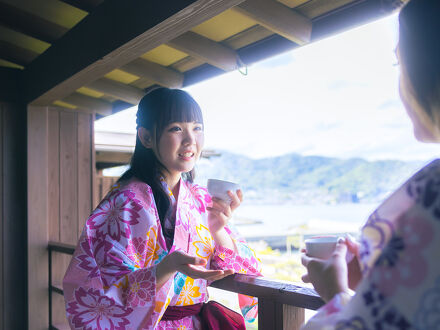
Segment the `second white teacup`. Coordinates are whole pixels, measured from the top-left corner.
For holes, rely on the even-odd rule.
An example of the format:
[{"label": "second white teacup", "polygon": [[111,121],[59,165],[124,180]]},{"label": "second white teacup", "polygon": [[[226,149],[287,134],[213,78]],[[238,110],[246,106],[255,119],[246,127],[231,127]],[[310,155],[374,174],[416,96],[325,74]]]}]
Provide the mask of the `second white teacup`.
[{"label": "second white teacup", "polygon": [[341,238],[337,236],[324,236],[320,237],[316,237],[310,238],[305,240],[306,249],[306,253],[308,256],[323,259],[327,259],[331,256],[335,249],[338,241]]},{"label": "second white teacup", "polygon": [[231,202],[231,199],[227,193],[229,190],[234,192],[239,189],[240,189],[238,184],[231,182],[222,180],[214,179],[208,179],[207,183],[207,187],[209,194],[213,197],[214,197],[218,198],[227,202]]}]

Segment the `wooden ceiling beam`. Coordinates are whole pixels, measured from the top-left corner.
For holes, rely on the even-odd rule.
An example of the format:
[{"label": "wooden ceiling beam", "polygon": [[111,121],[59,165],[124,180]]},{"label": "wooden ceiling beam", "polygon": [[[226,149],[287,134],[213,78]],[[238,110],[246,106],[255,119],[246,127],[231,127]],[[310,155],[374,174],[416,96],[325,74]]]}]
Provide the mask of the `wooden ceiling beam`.
[{"label": "wooden ceiling beam", "polygon": [[[256,25],[242,32],[227,39],[222,41],[222,44],[230,48],[235,50],[241,48],[258,41],[266,38],[274,34],[273,32],[265,28],[260,25]],[[171,65],[171,67],[181,72],[185,72],[193,69],[207,62],[199,58],[188,56]]]},{"label": "wooden ceiling beam", "polygon": [[[133,154],[133,152],[121,152],[97,150],[96,153],[96,163],[102,163],[118,164],[122,165],[131,163],[130,162],[131,158]],[[103,168],[105,164],[101,164],[102,165],[97,167]]]},{"label": "wooden ceiling beam", "polygon": [[274,34],[273,32],[260,25],[256,25],[252,27],[237,34],[232,36],[221,43],[233,49],[239,49],[248,45],[264,39]]},{"label": "wooden ceiling beam", "polygon": [[23,76],[25,82],[24,91],[24,97],[27,102],[36,105],[47,105],[56,100],[60,100],[108,73],[133,61],[154,48],[173,39],[194,27],[228,9],[244,1],[242,0],[182,0],[156,1],[134,0],[129,1],[111,0],[106,0],[80,22],[33,62],[24,69]]},{"label": "wooden ceiling beam", "polygon": [[310,41],[312,29],[312,23],[309,19],[286,6],[274,0],[248,0],[233,9],[253,19],[266,28],[300,45],[306,44]]},{"label": "wooden ceiling beam", "polygon": [[105,0],[61,0],[61,1],[79,9],[83,10],[87,12],[91,12],[100,4]]},{"label": "wooden ceiling beam", "polygon": [[146,78],[162,86],[172,88],[181,88],[183,85],[183,74],[172,69],[163,66],[156,63],[139,58],[127,64],[121,68],[122,70],[135,75]]},{"label": "wooden ceiling beam", "polygon": [[206,62],[225,71],[230,71],[238,69],[238,56],[236,52],[230,48],[191,31],[185,33],[169,42],[168,45],[172,47],[188,54],[193,57],[201,59]]},{"label": "wooden ceiling beam", "polygon": [[180,72],[185,72],[195,68],[205,63],[202,59],[196,58],[189,56],[186,57],[171,65],[172,68],[179,71]]},{"label": "wooden ceiling beam", "polygon": [[0,24],[1,24],[14,30],[46,42],[51,43],[63,36],[66,31],[67,33],[67,28],[51,22],[45,19],[24,11],[5,3],[0,2]]},{"label": "wooden ceiling beam", "polygon": [[112,114],[112,110],[113,108],[111,103],[92,97],[75,92],[70,95],[63,98],[62,101],[76,106],[81,109],[88,111],[86,112],[97,113],[106,116]]},{"label": "wooden ceiling beam", "polygon": [[130,85],[139,89],[145,90],[147,88],[151,86],[156,84],[155,82],[151,80],[146,77],[142,77],[137,80],[131,83]]},{"label": "wooden ceiling beam", "polygon": [[30,50],[21,47],[5,41],[0,40],[0,58],[19,65],[25,66],[34,60],[39,54]]},{"label": "wooden ceiling beam", "polygon": [[127,102],[133,104],[138,104],[139,100],[146,94],[143,90],[121,83],[112,80],[107,78],[101,78],[87,85],[87,87],[105,94]]}]

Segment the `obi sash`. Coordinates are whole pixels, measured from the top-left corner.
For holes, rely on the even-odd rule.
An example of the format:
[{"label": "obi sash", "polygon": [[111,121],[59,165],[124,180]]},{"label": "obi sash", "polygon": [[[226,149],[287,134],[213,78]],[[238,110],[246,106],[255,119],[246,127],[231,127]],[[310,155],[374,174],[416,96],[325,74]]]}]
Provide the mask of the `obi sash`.
[{"label": "obi sash", "polygon": [[183,306],[168,306],[161,320],[170,321],[178,320],[188,316],[198,315],[201,320],[203,330],[246,330],[244,319],[241,315],[217,302],[213,301],[209,301],[208,303],[201,303],[193,305]]}]

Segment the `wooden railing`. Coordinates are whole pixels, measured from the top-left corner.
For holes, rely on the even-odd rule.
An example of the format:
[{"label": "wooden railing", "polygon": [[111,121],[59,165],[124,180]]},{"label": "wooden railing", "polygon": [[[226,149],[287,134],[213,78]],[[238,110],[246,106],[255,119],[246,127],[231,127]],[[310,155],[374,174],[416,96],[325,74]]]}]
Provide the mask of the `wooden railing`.
[{"label": "wooden railing", "polygon": [[52,315],[52,293],[63,295],[63,291],[61,283],[53,283],[52,278],[52,253],[55,252],[71,255],[73,255],[75,248],[75,246],[69,244],[65,244],[57,242],[49,242],[48,247],[48,283],[49,295],[48,299],[49,303],[49,330],[56,329],[63,329],[60,325],[55,326],[52,321],[53,320]]},{"label": "wooden railing", "polygon": [[[323,305],[323,301],[313,289],[285,282],[278,281],[265,278],[241,274],[234,274],[223,279],[212,283],[211,286],[220,289],[256,297],[258,298],[259,309],[258,316],[258,329],[271,330],[287,329],[296,330],[304,323],[304,309],[316,310]],[[63,294],[62,288],[58,285],[52,283],[52,252],[64,253],[72,255],[75,247],[71,245],[59,243],[49,242],[48,246],[49,252],[49,329],[59,329],[52,324],[52,293]]]}]

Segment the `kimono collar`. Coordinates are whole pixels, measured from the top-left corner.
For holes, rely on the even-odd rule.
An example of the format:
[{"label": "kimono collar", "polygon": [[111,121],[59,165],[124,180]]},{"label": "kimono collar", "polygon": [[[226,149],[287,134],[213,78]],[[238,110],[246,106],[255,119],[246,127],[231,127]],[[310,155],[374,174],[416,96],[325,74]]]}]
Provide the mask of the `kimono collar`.
[{"label": "kimono collar", "polygon": [[178,183],[177,183],[179,186],[179,195],[177,201],[172,191],[165,180],[161,175],[160,179],[163,188],[168,195],[171,201],[172,206],[173,205],[177,202],[177,204],[181,204],[179,203],[182,199],[181,196],[186,194],[187,190],[187,187],[183,179],[181,178],[180,178]]},{"label": "kimono collar", "polygon": [[[169,187],[167,183],[163,177],[161,175],[160,179],[162,186],[165,192],[167,192],[168,196],[170,199],[173,206],[176,201],[175,197],[172,191]],[[180,179],[178,184],[180,184],[181,179]]]},{"label": "kimono collar", "polygon": [[187,201],[184,200],[188,198],[189,191],[186,182],[181,178],[179,181],[179,194],[177,202],[174,195],[164,179],[162,177],[161,180],[162,184],[165,190],[168,194],[172,204],[175,208],[176,215],[175,220],[175,226],[174,239],[173,244],[169,252],[170,253],[177,249],[182,251],[188,252],[189,240],[189,222],[188,215],[186,211],[186,207]]},{"label": "kimono collar", "polygon": [[176,227],[180,221],[184,227],[188,227],[188,218],[186,217],[181,218],[180,215],[185,208],[189,201],[188,198],[191,194],[190,189],[182,177],[179,181],[179,194],[177,200],[163,177],[161,177],[160,180],[164,189],[167,193],[171,201],[171,205],[176,206]]}]

